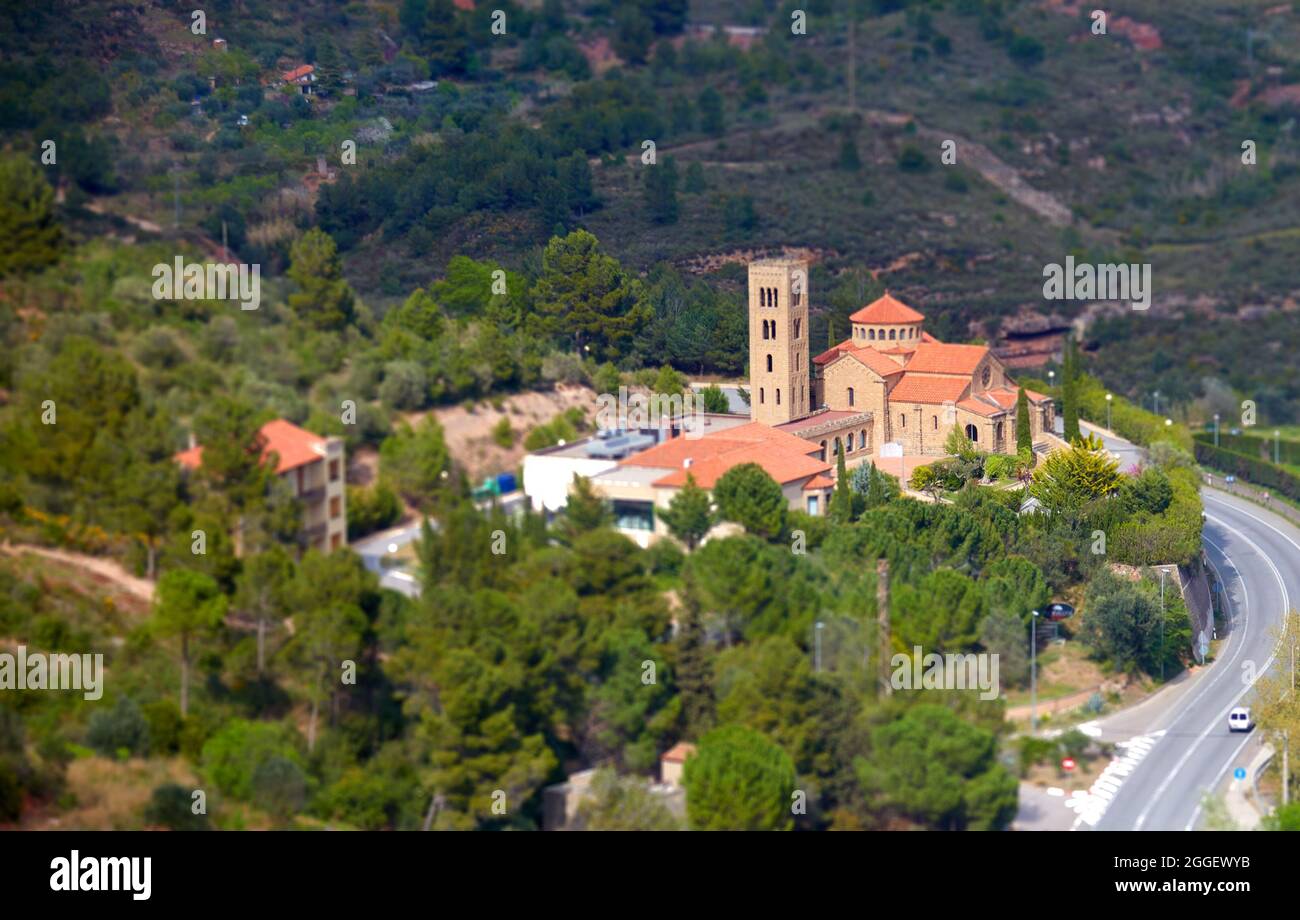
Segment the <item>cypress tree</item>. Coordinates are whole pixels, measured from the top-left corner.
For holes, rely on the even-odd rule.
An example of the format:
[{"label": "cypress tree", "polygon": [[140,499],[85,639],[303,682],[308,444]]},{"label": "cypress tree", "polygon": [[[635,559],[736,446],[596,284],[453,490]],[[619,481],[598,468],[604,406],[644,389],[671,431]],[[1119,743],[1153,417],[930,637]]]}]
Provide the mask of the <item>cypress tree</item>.
[{"label": "cypress tree", "polygon": [[1032,453],[1032,433],[1027,395],[1023,386],[1019,388],[1016,406],[1016,420],[1015,425],[1017,453],[1028,451]]}]

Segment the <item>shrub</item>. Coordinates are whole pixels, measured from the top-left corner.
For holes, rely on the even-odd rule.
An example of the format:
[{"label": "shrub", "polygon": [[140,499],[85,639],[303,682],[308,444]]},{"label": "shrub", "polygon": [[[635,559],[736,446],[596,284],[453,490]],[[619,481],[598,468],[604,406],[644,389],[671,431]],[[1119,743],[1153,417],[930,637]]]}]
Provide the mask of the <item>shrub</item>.
[{"label": "shrub", "polygon": [[130,698],[122,696],[111,710],[96,712],[90,719],[86,739],[89,746],[104,756],[114,757],[124,750],[132,755],[145,755],[149,748],[149,725],[139,707]]},{"label": "shrub", "polygon": [[516,435],[512,427],[508,416],[503,416],[494,426],[492,430],[492,439],[495,444],[504,449],[510,449],[514,444]]},{"label": "shrub", "polygon": [[149,825],[162,827],[176,831],[202,831],[211,829],[211,824],[206,814],[194,814],[192,791],[174,783],[166,783],[155,788],[144,811],[144,820]]}]

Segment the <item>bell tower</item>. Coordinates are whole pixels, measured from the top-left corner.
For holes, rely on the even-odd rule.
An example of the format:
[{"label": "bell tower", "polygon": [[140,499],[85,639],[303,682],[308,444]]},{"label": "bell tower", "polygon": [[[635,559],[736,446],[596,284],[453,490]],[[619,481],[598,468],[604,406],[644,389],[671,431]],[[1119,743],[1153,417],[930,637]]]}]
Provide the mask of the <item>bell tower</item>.
[{"label": "bell tower", "polygon": [[751,419],[770,425],[777,425],[808,415],[812,398],[810,382],[808,336],[809,271],[807,260],[771,259],[752,262],[748,269],[750,397]]}]

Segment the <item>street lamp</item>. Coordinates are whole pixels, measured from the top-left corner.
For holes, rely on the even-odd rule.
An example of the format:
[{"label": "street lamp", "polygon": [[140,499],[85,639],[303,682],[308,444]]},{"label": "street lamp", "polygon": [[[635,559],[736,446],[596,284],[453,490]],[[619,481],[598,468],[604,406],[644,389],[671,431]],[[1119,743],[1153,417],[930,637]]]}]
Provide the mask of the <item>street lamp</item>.
[{"label": "street lamp", "polygon": [[821,673],[822,663],[821,638],[825,624],[819,620],[815,625],[815,671]]},{"label": "street lamp", "polygon": [[1040,615],[1039,610],[1033,610],[1031,622],[1031,735],[1036,734],[1037,725],[1036,704],[1037,700],[1036,685],[1036,622]]},{"label": "street lamp", "polygon": [[1214,422],[1214,445],[1217,449],[1219,445],[1219,438],[1220,428],[1219,424],[1220,420],[1220,414],[1216,412],[1213,416]]},{"label": "street lamp", "polygon": [[1275,429],[1274,434],[1274,463],[1276,464],[1280,463],[1280,430]]},{"label": "street lamp", "polygon": [[1161,612],[1160,625],[1160,650],[1161,682],[1163,685],[1165,673],[1165,653],[1164,631],[1165,617],[1165,580],[1167,571],[1163,566],[1160,570],[1161,578],[1161,583],[1160,608]]},{"label": "street lamp", "polygon": [[1111,418],[1111,407],[1113,398],[1113,394],[1107,393],[1105,397],[1107,412],[1107,429],[1112,431]]}]

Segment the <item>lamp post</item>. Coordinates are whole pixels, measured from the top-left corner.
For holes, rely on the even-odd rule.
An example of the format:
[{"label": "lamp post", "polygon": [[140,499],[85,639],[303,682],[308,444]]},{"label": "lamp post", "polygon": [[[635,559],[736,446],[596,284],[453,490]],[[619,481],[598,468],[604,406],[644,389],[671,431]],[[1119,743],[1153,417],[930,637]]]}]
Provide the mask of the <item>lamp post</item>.
[{"label": "lamp post", "polygon": [[1040,614],[1038,610],[1033,610],[1031,622],[1031,735],[1036,734],[1037,723],[1036,706],[1037,699],[1036,686],[1036,623]]},{"label": "lamp post", "polygon": [[820,674],[822,667],[821,637],[825,624],[819,620],[815,625],[815,671]]},{"label": "lamp post", "polygon": [[1220,421],[1220,413],[1215,413],[1213,417],[1214,421],[1214,445],[1217,449],[1219,445]]},{"label": "lamp post", "polygon": [[1160,653],[1161,683],[1164,683],[1165,667],[1164,642],[1165,606],[1165,579],[1167,572],[1166,568],[1160,568],[1161,580],[1160,609],[1161,612],[1160,623]]},{"label": "lamp post", "polygon": [[1280,464],[1280,430],[1275,429],[1274,434],[1274,464]]},{"label": "lamp post", "polygon": [[1105,397],[1107,412],[1107,429],[1112,431],[1111,418],[1111,407],[1113,398],[1113,394],[1107,393]]}]

